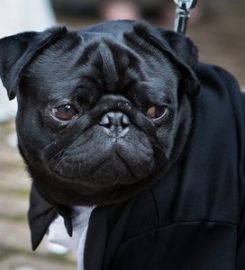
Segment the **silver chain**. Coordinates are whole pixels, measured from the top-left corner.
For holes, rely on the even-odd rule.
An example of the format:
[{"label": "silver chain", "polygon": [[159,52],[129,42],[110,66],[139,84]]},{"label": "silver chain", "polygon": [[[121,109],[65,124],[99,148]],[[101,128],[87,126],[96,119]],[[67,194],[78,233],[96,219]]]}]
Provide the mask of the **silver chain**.
[{"label": "silver chain", "polygon": [[174,0],[174,1],[177,6],[176,12],[176,16],[174,30],[175,31],[179,33],[184,34],[186,33],[187,24],[188,20],[190,17],[190,10],[196,6],[197,0]]}]

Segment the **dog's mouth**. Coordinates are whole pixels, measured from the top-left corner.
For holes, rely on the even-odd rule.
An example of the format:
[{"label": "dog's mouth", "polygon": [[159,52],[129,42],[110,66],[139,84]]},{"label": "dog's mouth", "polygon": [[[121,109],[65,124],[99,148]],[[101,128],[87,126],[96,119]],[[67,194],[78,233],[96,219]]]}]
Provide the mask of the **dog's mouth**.
[{"label": "dog's mouth", "polygon": [[154,170],[154,160],[152,157],[152,151],[149,150],[137,156],[132,149],[128,149],[119,144],[114,144],[111,148],[106,150],[100,155],[94,156],[93,153],[86,153],[86,160],[82,154],[75,156],[71,156],[66,153],[61,154],[58,159],[53,159],[49,164],[49,168],[55,177],[62,181],[79,184],[91,188],[95,185],[104,188],[119,185],[127,185],[134,184],[150,175]]}]

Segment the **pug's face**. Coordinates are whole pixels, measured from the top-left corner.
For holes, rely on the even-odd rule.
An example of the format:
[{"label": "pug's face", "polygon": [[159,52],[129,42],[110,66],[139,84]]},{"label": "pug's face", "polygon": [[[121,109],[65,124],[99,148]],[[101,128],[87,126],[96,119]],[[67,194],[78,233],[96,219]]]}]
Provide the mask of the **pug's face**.
[{"label": "pug's face", "polygon": [[[69,32],[63,29],[29,34],[28,39],[22,33],[15,42],[22,42],[18,49],[22,53],[16,53],[14,62],[15,68],[2,65],[1,74],[11,98],[17,93],[18,103],[18,112],[16,122],[19,148],[37,189],[47,199],[60,204],[107,204],[125,200],[148,187],[174,162],[181,152],[189,134],[192,116],[190,95],[195,95],[197,85],[191,69],[185,61],[178,56],[176,40],[169,42],[171,34],[156,36],[156,29],[140,24],[116,22],[106,24],[108,28],[99,26],[79,32]],[[15,41],[10,40],[1,43],[6,47]],[[191,46],[188,40],[186,47]],[[0,60],[4,62],[4,54]],[[15,83],[9,82],[16,78]]]}]

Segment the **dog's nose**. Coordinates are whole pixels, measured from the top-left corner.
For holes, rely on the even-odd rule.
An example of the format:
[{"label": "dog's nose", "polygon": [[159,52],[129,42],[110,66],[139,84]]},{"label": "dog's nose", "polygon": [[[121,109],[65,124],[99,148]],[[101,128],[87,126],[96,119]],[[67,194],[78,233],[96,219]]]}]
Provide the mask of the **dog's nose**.
[{"label": "dog's nose", "polygon": [[105,129],[109,134],[113,134],[114,137],[115,135],[121,137],[126,135],[129,130],[130,121],[127,115],[121,112],[108,112],[102,117],[99,123],[101,126],[105,127]]}]

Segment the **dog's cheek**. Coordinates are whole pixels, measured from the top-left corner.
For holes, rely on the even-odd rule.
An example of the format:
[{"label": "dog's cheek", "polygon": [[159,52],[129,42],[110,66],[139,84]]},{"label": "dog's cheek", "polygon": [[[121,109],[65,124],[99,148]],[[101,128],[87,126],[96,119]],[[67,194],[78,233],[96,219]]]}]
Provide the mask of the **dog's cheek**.
[{"label": "dog's cheek", "polygon": [[19,144],[20,144],[30,152],[36,153],[35,154],[35,156],[39,156],[41,153],[42,149],[46,147],[52,140],[53,139],[52,134],[42,127],[42,122],[40,117],[38,113],[35,109],[27,109],[29,110],[23,109],[21,110],[19,109],[16,120],[16,127],[18,136],[18,140]]}]

